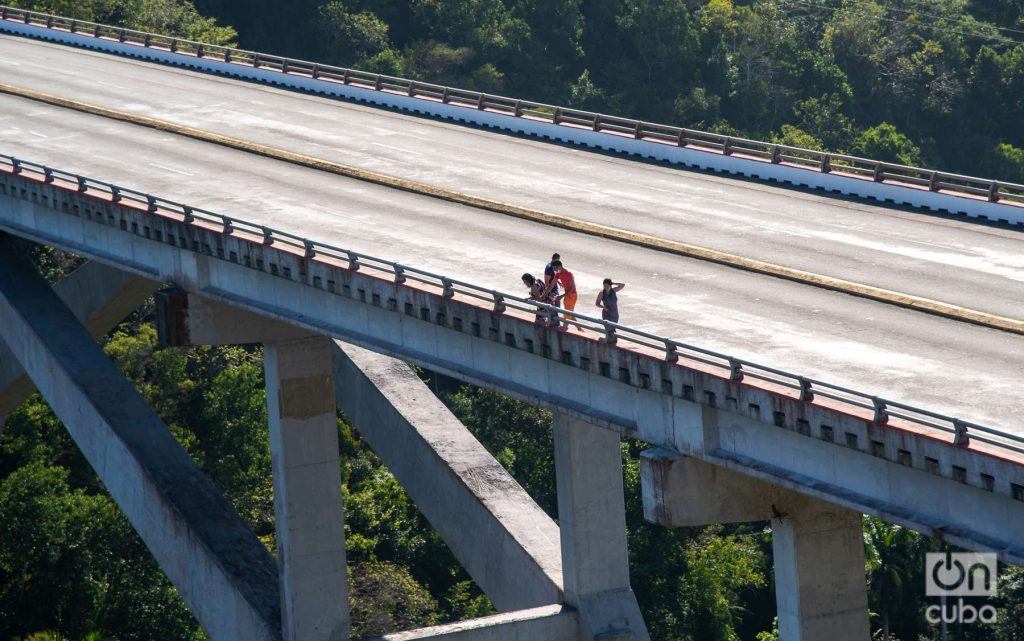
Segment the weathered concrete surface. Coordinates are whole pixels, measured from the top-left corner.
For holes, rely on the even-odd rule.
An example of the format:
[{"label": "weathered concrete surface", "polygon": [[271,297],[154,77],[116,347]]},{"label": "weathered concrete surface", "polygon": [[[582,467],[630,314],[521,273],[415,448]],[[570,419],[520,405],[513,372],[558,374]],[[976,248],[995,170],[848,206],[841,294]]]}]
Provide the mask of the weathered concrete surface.
[{"label": "weathered concrete surface", "polygon": [[274,561],[211,482],[207,479],[72,314],[27,263],[13,255],[7,240],[0,239],[0,332],[107,488],[208,634],[215,641],[231,639],[266,640],[281,638],[276,569]]},{"label": "weathered concrete surface", "polygon": [[243,344],[261,344],[299,340],[316,336],[307,330],[253,313],[207,298],[189,295],[185,290],[178,288],[166,288],[156,292],[155,297],[158,338],[161,344],[171,346]]},{"label": "weathered concrete surface", "polygon": [[644,452],[641,459],[641,472],[645,518],[657,524],[673,527],[752,521],[771,521],[780,638],[790,641],[816,641],[822,639],[841,641],[863,641],[869,638],[867,595],[861,514],[668,450],[659,448]]},{"label": "weathered concrete surface", "polygon": [[794,502],[780,506],[779,514],[771,520],[777,608],[780,638],[789,641],[816,641],[823,639],[838,641],[863,641],[870,637],[862,517],[859,513],[807,497],[794,495]]},{"label": "weathered concrete surface", "polygon": [[[53,287],[54,291],[93,337],[99,339],[141,304],[157,288],[157,283],[96,262],[87,262],[63,278]],[[35,390],[33,383],[4,342],[0,339],[0,434],[2,432],[6,416]]]},{"label": "weathered concrete surface", "polygon": [[[1024,515],[1016,486],[1024,487],[1024,464],[1008,449],[998,457],[975,441],[965,447],[955,447],[949,434],[912,428],[902,421],[874,422],[871,413],[817,398],[809,403],[790,391],[748,377],[741,382],[691,361],[667,362],[662,355],[602,343],[575,332],[555,333],[536,328],[529,319],[510,313],[498,314],[476,301],[374,277],[371,270],[352,271],[322,256],[308,258],[279,242],[267,247],[260,238],[156,215],[52,184],[0,172],[0,227],[18,235],[74,251],[309,330],[343,339],[546,407],[557,408],[656,445],[669,448],[826,500],[977,550],[996,551],[1004,561],[1024,563]],[[984,404],[1014,403],[1014,398],[997,394]],[[958,395],[976,401],[985,394],[961,388]],[[1020,368],[999,374],[1003,382],[1015,379]]]},{"label": "weathered concrete surface", "polygon": [[273,477],[283,630],[286,641],[342,641],[348,639],[350,626],[337,418],[334,394],[332,342],[324,337],[315,336],[291,341],[266,343],[264,358]]},{"label": "weathered concrete surface", "polygon": [[[335,340],[333,347],[336,401],[403,487],[478,585],[502,612],[562,602],[562,564],[558,526],[437,398],[404,362]],[[161,290],[156,294],[157,318],[161,341],[171,345],[254,343],[295,339],[310,334],[298,327],[180,290]]]},{"label": "weathered concrete surface", "polygon": [[338,341],[336,356],[336,384],[339,405],[448,545],[468,573],[500,611],[509,611],[561,602],[562,566],[558,526],[410,369],[407,363]]},{"label": "weathered concrete surface", "polygon": [[771,520],[775,514],[774,507],[786,500],[792,501],[793,492],[776,485],[663,448],[654,448],[641,453],[641,480],[645,520],[667,527],[695,527],[719,523],[733,523]]},{"label": "weathered concrete surface", "polygon": [[554,415],[554,438],[559,520],[562,545],[565,602],[580,609],[580,638],[588,641],[598,635],[630,635],[622,638],[644,641],[650,638],[634,595],[630,587],[620,443],[619,433],[601,429],[556,411]]},{"label": "weathered concrete surface", "polygon": [[389,634],[369,641],[554,641],[579,641],[577,618],[577,612],[573,609],[559,604],[501,614],[444,625]]}]

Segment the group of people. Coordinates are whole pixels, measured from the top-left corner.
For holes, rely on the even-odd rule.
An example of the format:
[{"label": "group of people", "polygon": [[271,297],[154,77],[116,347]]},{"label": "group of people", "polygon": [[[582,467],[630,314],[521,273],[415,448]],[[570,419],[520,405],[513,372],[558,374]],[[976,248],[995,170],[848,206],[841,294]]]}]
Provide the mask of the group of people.
[{"label": "group of people", "polygon": [[[529,273],[522,274],[522,281],[529,290],[530,299],[555,307],[560,307],[568,311],[574,311],[578,298],[578,292],[573,274],[564,267],[559,254],[555,253],[545,267],[543,282]],[[595,305],[602,309],[602,319],[616,323],[619,321],[617,293],[625,287],[625,283],[617,283],[608,278],[604,278],[602,290],[597,295]],[[569,327],[569,315],[563,313],[564,321],[559,319],[558,313],[550,309],[538,307],[535,324],[565,330]],[[583,332],[584,328],[577,325],[578,331]]]}]

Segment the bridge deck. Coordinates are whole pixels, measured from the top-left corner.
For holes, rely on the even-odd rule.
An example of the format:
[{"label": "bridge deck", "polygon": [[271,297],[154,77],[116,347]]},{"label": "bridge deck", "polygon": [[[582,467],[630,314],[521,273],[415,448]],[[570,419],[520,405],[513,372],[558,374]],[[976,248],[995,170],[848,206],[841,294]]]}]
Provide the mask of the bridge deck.
[{"label": "bridge deck", "polygon": [[[517,290],[521,271],[537,271],[550,251],[561,251],[581,284],[580,310],[589,308],[600,279],[606,275],[630,283],[622,298],[626,322],[665,335],[1015,431],[1024,402],[1012,392],[1023,370],[1024,338],[721,267],[584,236],[374,186],[3,95],[0,99],[3,150],[323,240],[507,290]],[[0,37],[0,54],[6,82],[157,117],[486,196],[757,257],[792,266],[1011,315],[1024,303],[1019,233],[690,172],[685,172],[179,70],[15,38]]]}]

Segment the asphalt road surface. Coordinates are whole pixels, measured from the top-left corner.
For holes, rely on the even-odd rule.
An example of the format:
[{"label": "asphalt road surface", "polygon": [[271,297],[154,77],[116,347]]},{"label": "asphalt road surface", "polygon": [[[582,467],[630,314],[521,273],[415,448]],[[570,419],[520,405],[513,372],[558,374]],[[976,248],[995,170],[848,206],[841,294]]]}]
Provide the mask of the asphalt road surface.
[{"label": "asphalt road surface", "polygon": [[[652,251],[356,181],[159,132],[9,96],[0,96],[0,152],[19,156],[506,291],[519,291],[522,271],[539,274],[551,251],[560,251],[582,290],[578,311],[590,312],[601,279],[606,276],[629,283],[620,298],[624,323],[759,362],[1024,434],[1024,400],[1018,392],[1024,372],[1024,338],[726,267]],[[1017,318],[1024,316],[1024,236],[1019,232],[661,166],[116,57],[0,35],[0,82],[178,123],[457,190]]]}]

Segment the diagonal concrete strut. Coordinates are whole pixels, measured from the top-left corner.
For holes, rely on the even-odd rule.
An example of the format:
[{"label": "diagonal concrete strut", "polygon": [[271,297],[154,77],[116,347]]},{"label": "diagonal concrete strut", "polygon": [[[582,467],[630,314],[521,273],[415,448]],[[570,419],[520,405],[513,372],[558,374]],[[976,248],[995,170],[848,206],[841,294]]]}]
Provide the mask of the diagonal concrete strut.
[{"label": "diagonal concrete strut", "polygon": [[[465,569],[501,612],[562,603],[562,566],[559,528],[403,361],[334,340],[334,380],[337,402],[455,555]],[[157,293],[157,315],[161,341],[171,345],[218,344],[293,340],[307,334],[303,329],[179,290],[163,290]]]},{"label": "diagonal concrete strut", "polygon": [[562,602],[562,561],[558,526],[416,375],[406,363],[337,340],[335,364],[338,403],[469,573],[500,611],[517,610]]},{"label": "diagonal concrete strut", "polygon": [[[144,302],[158,287],[157,283],[96,262],[88,262],[60,280],[53,288],[56,294],[81,322],[92,336],[97,339],[105,334]],[[33,383],[5,343],[0,339],[0,433],[2,433],[5,418],[36,389]]]},{"label": "diagonal concrete strut", "polygon": [[211,638],[259,640],[281,639],[280,611],[275,562],[231,506],[200,470],[68,309],[28,263],[14,254],[10,239],[0,235],[0,334],[65,425],[84,455]]}]

